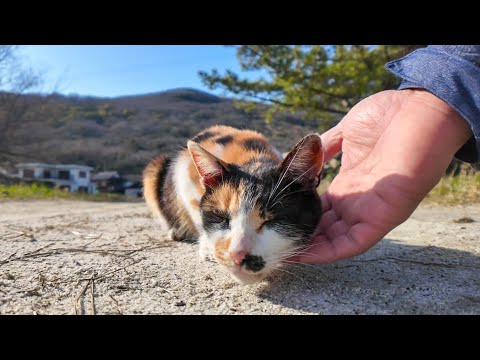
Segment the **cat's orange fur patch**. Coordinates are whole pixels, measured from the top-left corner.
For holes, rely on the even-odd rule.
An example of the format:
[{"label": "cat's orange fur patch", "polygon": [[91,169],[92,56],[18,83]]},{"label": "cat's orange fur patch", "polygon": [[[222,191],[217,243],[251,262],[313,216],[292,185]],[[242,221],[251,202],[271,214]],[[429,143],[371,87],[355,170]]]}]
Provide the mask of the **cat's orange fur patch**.
[{"label": "cat's orange fur patch", "polygon": [[225,183],[220,186],[209,198],[207,203],[205,205],[205,210],[209,211],[218,210],[227,212],[231,214],[235,213],[238,211],[240,203],[240,197],[244,190],[242,186],[235,188],[229,184]]},{"label": "cat's orange fur patch", "polygon": [[200,206],[200,202],[198,200],[194,199],[193,198],[190,202],[190,205],[195,209],[199,209]]},{"label": "cat's orange fur patch", "polygon": [[[241,166],[260,156],[264,157],[269,157],[280,164],[281,160],[270,145],[267,139],[261,134],[252,130],[241,130],[227,126],[219,125],[210,127],[200,134],[208,132],[215,135],[213,135],[198,142],[201,147],[220,159],[224,162]],[[191,159],[188,168],[188,175],[194,184],[198,192],[203,196],[205,189],[201,182],[201,178],[195,165]],[[262,145],[263,149],[250,149],[244,145],[249,141],[253,141]],[[232,136],[232,141],[224,145],[217,143],[216,140],[226,136]],[[262,166],[262,162],[256,162],[254,169],[258,169]],[[184,150],[182,155],[190,157],[188,150]],[[225,199],[224,204],[229,197],[225,195]],[[235,209],[235,204],[230,205]],[[229,192],[226,188],[224,192]]]},{"label": "cat's orange fur patch", "polygon": [[245,149],[244,146],[236,142],[234,142],[227,145],[222,156],[222,160],[228,163],[232,163],[241,166],[247,163],[251,160],[258,156],[259,153],[255,151],[250,151]]},{"label": "cat's orange fur patch", "polygon": [[158,191],[158,177],[164,166],[167,159],[164,155],[159,155],[151,161],[146,167],[143,172],[143,177],[144,197],[148,207],[154,214],[159,215],[161,214],[160,208],[158,205],[158,201],[157,197]]},{"label": "cat's orange fur patch", "polygon": [[[260,155],[269,157],[278,162],[282,160],[274,153],[273,149],[266,138],[261,134],[252,130],[240,130],[227,126],[213,126],[204,131],[216,134],[199,142],[200,146],[206,150],[219,158],[224,162],[241,166],[256,158]],[[196,183],[200,184],[200,178],[196,169],[193,163],[189,167],[188,171],[190,178]],[[218,151],[219,145],[216,140],[226,136],[232,136],[232,141],[220,147],[221,155]],[[263,149],[250,149],[245,147],[245,143],[249,141],[254,141],[264,146]],[[258,162],[257,167],[262,165]]]},{"label": "cat's orange fur patch", "polygon": [[230,263],[231,261],[230,257],[229,256],[229,251],[231,240],[232,239],[227,238],[227,239],[216,241],[214,247],[215,251],[215,255],[219,260],[224,262],[225,263]]}]

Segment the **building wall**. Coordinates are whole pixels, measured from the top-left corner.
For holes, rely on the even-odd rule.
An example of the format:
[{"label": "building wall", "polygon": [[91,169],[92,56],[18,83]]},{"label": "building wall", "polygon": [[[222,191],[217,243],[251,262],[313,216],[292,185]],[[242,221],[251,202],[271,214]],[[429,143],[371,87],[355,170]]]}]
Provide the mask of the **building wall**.
[{"label": "building wall", "polygon": [[85,171],[86,172],[86,176],[85,178],[81,178],[80,175],[80,171],[84,171],[82,170],[76,169],[72,170],[70,170],[71,178],[71,179],[77,186],[78,187],[88,187],[90,183],[90,171]]},{"label": "building wall", "polygon": [[34,171],[34,177],[37,178],[43,178],[43,173],[44,169],[42,168],[35,168]]},{"label": "building wall", "polygon": [[96,187],[95,183],[91,182],[93,183],[90,183],[88,191],[89,193],[94,194],[98,193],[97,187]]},{"label": "building wall", "polygon": [[[68,182],[70,187],[70,191],[74,192],[78,191],[80,187],[86,188],[87,192],[92,193],[96,193],[96,187],[90,181],[91,175],[91,171],[87,170],[73,169],[68,170],[70,174],[69,180],[63,179],[59,180],[58,177],[59,171],[63,171],[61,169],[42,167],[38,167],[34,168],[19,168],[18,173],[20,177],[25,177],[24,169],[33,170],[34,178],[39,179],[44,179],[44,170],[50,170],[51,177],[47,180],[50,182],[56,183],[57,181],[63,183]],[[84,178],[80,178],[80,172],[83,171],[87,174]]]}]

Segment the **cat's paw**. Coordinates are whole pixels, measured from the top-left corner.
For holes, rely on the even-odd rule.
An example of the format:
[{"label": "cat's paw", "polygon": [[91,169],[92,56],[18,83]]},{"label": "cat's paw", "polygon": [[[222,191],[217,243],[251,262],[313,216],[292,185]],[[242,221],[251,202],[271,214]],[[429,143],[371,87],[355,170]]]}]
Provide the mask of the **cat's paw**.
[{"label": "cat's paw", "polygon": [[199,255],[202,260],[205,261],[209,261],[210,259],[209,255],[207,251],[201,247],[200,247],[199,251]]},{"label": "cat's paw", "polygon": [[178,236],[177,232],[173,228],[169,230],[167,235],[170,240],[175,241],[181,241],[182,239],[182,238]]},{"label": "cat's paw", "polygon": [[200,245],[199,252],[199,254],[200,258],[204,261],[212,262],[214,261],[213,256],[211,253],[211,252],[207,246],[204,246]]}]

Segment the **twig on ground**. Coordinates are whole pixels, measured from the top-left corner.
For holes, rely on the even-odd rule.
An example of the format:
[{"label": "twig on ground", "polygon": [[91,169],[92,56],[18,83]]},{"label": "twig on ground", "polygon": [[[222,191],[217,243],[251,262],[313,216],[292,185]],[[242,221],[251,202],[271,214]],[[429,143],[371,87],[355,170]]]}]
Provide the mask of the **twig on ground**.
[{"label": "twig on ground", "polygon": [[17,233],[17,235],[12,237],[6,238],[8,239],[12,239],[20,237],[26,237],[30,239],[30,241],[36,241],[34,233],[28,230],[22,229],[17,229],[9,225],[5,225],[5,227],[6,227],[12,231],[12,232]]},{"label": "twig on ground", "polygon": [[91,309],[92,315],[96,315],[96,310],[94,296],[95,287],[94,283],[95,279],[95,273],[93,273],[91,279],[90,283],[91,287]]},{"label": "twig on ground", "polygon": [[15,256],[18,251],[17,249],[15,252],[10,255],[5,259],[1,261],[0,260],[0,265],[4,265],[3,264],[8,262],[12,260],[9,260],[13,258],[13,256]]},{"label": "twig on ground", "polygon": [[134,261],[131,263],[124,266],[120,268],[115,269],[100,276],[96,278],[97,280],[100,279],[107,277],[106,276],[117,272],[123,270],[128,267],[138,263],[142,261],[144,259],[141,259]]},{"label": "twig on ground", "polygon": [[104,235],[102,234],[99,235],[99,236],[92,241],[82,246],[84,248],[85,248],[94,243],[98,240]]},{"label": "twig on ground", "polygon": [[46,248],[53,245],[53,243],[51,243],[39,248],[40,249],[37,249],[29,253],[28,254],[28,255],[32,255],[37,253]]},{"label": "twig on ground", "polygon": [[21,233],[17,234],[8,234],[2,235],[2,239],[8,240],[17,239],[15,238],[23,237],[24,235],[24,233]]},{"label": "twig on ground", "polygon": [[170,294],[172,297],[177,298],[177,297],[174,293],[167,289],[162,287],[156,287],[158,288],[163,291],[164,291]]},{"label": "twig on ground", "polygon": [[136,250],[138,251],[143,248],[139,248],[139,247],[128,240],[125,241],[127,242]]},{"label": "twig on ground", "polygon": [[121,310],[117,300],[111,295],[109,294],[108,296],[113,300],[116,305],[117,309],[117,312],[122,315],[123,315],[122,311]]},{"label": "twig on ground", "polygon": [[[103,255],[110,255],[122,257],[129,258],[131,254],[141,251],[145,250],[149,250],[150,248],[146,247],[135,250],[127,249],[119,249],[101,250],[93,249],[89,250],[80,248],[54,248],[47,252],[39,252],[42,248],[29,253],[23,255],[15,258],[10,258],[0,261],[0,266],[8,262],[19,260],[23,260],[27,258],[41,257],[44,256],[56,255],[62,252],[72,252],[91,253],[95,253]],[[44,246],[44,248],[52,244]]]},{"label": "twig on ground", "polygon": [[[81,298],[83,296],[87,289],[91,281],[91,279],[89,279],[87,283],[82,290],[77,296],[75,300],[75,314],[78,315],[79,315],[79,305],[78,305]],[[81,311],[81,308],[80,309]]]}]

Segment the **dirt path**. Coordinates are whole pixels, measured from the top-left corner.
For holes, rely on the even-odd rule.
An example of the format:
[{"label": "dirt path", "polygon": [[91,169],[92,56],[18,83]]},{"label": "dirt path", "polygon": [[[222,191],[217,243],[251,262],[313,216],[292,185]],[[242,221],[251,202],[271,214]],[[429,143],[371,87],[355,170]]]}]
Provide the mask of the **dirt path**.
[{"label": "dirt path", "polygon": [[[374,314],[419,313],[480,314],[480,205],[454,208],[420,207],[407,222],[393,231],[373,250],[357,258],[332,265],[293,267],[262,283],[250,286],[238,285],[212,263],[200,262],[195,244],[169,242],[156,228],[143,203],[103,203],[60,201],[0,202],[0,314],[73,314],[78,313],[117,314],[187,314]],[[475,222],[457,224],[454,220],[465,216],[471,217]]]}]

